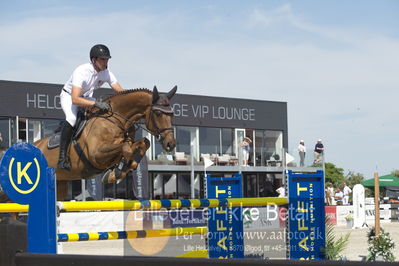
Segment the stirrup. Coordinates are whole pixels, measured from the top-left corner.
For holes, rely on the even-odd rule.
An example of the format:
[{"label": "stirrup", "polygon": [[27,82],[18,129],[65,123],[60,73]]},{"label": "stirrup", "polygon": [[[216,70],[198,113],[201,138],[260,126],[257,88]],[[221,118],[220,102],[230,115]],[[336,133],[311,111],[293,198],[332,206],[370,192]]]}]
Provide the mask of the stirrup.
[{"label": "stirrup", "polygon": [[69,159],[67,155],[63,160],[61,160],[57,163],[57,167],[64,170],[69,171],[71,171],[71,164]]}]

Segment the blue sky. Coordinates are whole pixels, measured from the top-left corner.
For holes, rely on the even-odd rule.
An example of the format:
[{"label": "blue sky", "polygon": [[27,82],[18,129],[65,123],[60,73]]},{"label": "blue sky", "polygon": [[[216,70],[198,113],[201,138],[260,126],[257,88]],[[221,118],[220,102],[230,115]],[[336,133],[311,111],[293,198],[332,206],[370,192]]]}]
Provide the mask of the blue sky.
[{"label": "blue sky", "polygon": [[89,1],[14,1],[2,0],[0,4],[0,29],[2,57],[0,69],[0,79],[52,83],[64,83],[76,66],[87,61],[89,47],[97,43],[105,43],[111,48],[112,58],[110,67],[125,88],[158,86],[161,90],[168,90],[177,83],[180,93],[267,100],[284,101],[288,103],[289,134],[290,153],[297,157],[296,147],[300,139],[304,139],[310,155],[316,140],[321,137],[326,145],[326,159],[345,169],[364,174],[366,178],[371,177],[376,168],[382,175],[399,168],[398,156],[399,146],[397,139],[399,130],[397,106],[399,79],[399,1],[315,1]]}]

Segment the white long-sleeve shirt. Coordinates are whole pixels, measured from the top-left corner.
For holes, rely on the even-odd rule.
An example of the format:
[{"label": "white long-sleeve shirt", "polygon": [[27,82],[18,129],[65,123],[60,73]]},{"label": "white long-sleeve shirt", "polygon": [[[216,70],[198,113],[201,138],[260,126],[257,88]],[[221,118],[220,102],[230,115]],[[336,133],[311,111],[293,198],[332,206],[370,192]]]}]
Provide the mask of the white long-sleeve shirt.
[{"label": "white long-sleeve shirt", "polygon": [[110,70],[106,69],[102,71],[98,72],[94,69],[93,63],[87,63],[81,65],[76,68],[71,76],[65,84],[63,88],[66,91],[71,94],[73,85],[80,87],[82,89],[81,92],[83,97],[92,97],[94,90],[100,88],[104,83],[108,83],[109,85],[113,84],[117,82],[117,80],[114,75]]}]

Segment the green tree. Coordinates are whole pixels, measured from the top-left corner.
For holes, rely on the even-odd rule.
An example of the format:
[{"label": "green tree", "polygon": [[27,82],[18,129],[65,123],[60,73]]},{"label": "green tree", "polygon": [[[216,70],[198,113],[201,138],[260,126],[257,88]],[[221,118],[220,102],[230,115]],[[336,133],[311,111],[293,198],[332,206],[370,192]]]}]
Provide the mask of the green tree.
[{"label": "green tree", "polygon": [[354,185],[359,184],[364,180],[364,176],[360,173],[355,173],[351,171],[348,171],[350,172],[346,175],[345,180],[348,186],[352,188],[353,188]]},{"label": "green tree", "polygon": [[397,177],[399,177],[399,170],[395,169],[397,170],[393,170],[391,173],[391,175],[393,175]]},{"label": "green tree", "polygon": [[344,170],[341,168],[336,167],[333,163],[327,163],[329,162],[325,163],[325,182],[328,183],[332,183],[334,187],[341,187],[342,185],[345,181]]}]

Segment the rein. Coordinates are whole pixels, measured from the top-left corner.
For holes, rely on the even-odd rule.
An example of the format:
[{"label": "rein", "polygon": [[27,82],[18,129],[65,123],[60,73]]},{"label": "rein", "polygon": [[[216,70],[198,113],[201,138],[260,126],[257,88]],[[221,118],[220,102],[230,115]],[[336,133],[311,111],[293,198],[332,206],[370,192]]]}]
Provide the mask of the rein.
[{"label": "rein", "polygon": [[[160,128],[154,123],[153,118],[154,109],[168,115],[171,113],[160,110],[152,105],[151,104],[150,117],[148,122],[147,120],[147,125],[152,120],[153,123],[156,129],[155,132],[151,132],[147,127],[148,126],[144,127],[142,125],[138,123],[138,120],[135,120],[130,123],[126,128],[125,124],[127,121],[128,123],[130,119],[128,119],[118,113],[112,111],[112,107],[111,106],[110,114],[106,113],[108,115],[106,115],[99,112],[90,113],[93,115],[89,118],[96,117],[101,117],[109,121],[115,125],[122,130],[125,137],[127,137],[128,133],[131,129],[131,128],[135,127],[135,129],[140,128],[155,136],[156,140],[160,142],[165,138],[160,134],[168,130],[172,131],[171,132],[167,134],[173,133],[173,127],[165,128]],[[113,117],[117,120],[117,122],[111,119],[109,119]]]}]

